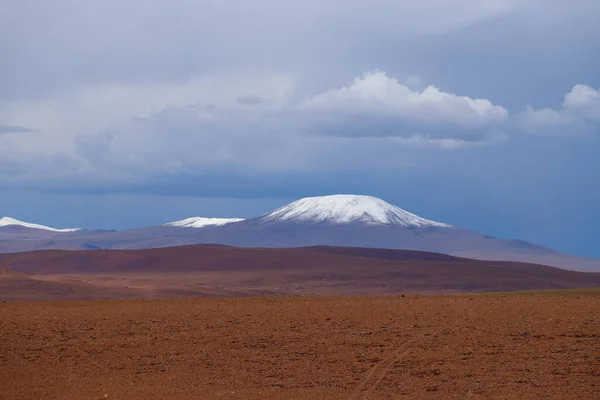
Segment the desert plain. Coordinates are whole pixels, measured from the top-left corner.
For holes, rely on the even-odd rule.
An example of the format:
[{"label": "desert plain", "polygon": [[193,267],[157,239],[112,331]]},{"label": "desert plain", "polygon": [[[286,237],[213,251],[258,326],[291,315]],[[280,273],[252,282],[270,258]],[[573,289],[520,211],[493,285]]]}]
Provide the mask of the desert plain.
[{"label": "desert plain", "polygon": [[574,290],[511,294],[478,294],[435,296],[414,295],[325,297],[207,298],[89,301],[0,302],[0,399],[122,399],[404,399],[600,399],[600,290]]}]

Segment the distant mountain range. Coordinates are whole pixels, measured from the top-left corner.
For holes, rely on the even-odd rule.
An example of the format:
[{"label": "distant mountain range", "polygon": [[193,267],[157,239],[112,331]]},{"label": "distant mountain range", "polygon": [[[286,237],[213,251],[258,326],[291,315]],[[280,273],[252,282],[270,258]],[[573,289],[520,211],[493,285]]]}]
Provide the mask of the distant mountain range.
[{"label": "distant mountain range", "polygon": [[34,224],[30,224],[4,217],[0,223],[0,252],[15,252],[46,249],[80,250],[85,249],[137,249],[208,243],[222,244],[243,247],[299,247],[319,245],[416,250],[441,253],[474,259],[516,261],[543,264],[576,271],[600,272],[600,260],[573,256],[525,241],[512,239],[501,239],[422,218],[375,197],[354,195],[334,195],[330,196],[304,198],[261,216],[244,220],[237,218],[208,218],[196,217],[152,227],[119,231],[99,231],[76,229],[57,229]]}]

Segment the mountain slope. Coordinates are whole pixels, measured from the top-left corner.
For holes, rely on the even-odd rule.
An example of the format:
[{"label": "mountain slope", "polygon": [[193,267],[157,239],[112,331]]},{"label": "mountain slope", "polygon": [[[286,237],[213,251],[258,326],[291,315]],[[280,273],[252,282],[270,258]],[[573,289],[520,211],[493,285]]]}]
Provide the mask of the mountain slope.
[{"label": "mountain slope", "polygon": [[4,217],[0,219],[0,228],[5,227],[19,227],[33,229],[44,230],[54,232],[59,232],[63,233],[68,232],[74,232],[80,230],[79,228],[62,229],[58,229],[38,224],[24,222],[8,217]]},{"label": "mountain slope", "polygon": [[201,228],[209,226],[220,226],[225,225],[231,223],[243,221],[243,219],[239,218],[212,218],[196,217],[192,217],[183,220],[177,221],[172,222],[164,224],[164,226],[176,227],[195,228]]},{"label": "mountain slope", "polygon": [[395,225],[409,227],[450,227],[449,225],[425,219],[401,209],[382,200],[371,196],[353,195],[333,195],[329,196],[303,198],[264,215],[260,218],[264,221],[279,221],[309,223],[329,223],[333,224],[358,223],[376,225]]}]

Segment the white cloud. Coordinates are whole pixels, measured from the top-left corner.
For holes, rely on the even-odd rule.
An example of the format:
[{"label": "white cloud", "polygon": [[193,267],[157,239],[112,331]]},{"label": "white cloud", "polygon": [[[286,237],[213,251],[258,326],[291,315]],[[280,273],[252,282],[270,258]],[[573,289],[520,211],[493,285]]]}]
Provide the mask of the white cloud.
[{"label": "white cloud", "polygon": [[307,99],[298,105],[297,109],[305,112],[311,130],[327,135],[360,136],[421,137],[435,139],[452,139],[458,141],[484,141],[498,134],[498,128],[508,117],[508,111],[500,106],[495,105],[486,99],[475,99],[442,91],[434,86],[429,86],[422,91],[414,91],[382,72],[367,73],[356,79],[348,86],[338,89],[330,90]]},{"label": "white cloud", "polygon": [[578,84],[565,96],[564,105],[565,112],[573,114],[580,117],[594,121],[600,122],[600,91],[586,85]]},{"label": "white cloud", "polygon": [[528,133],[537,134],[550,134],[571,135],[584,134],[600,130],[597,124],[600,120],[600,91],[586,85],[580,84],[576,84],[570,92],[566,94],[561,108],[557,110],[547,108],[541,109],[535,109],[528,107],[526,111],[515,116],[515,125],[522,130]]},{"label": "white cloud", "polygon": [[530,107],[528,107],[525,112],[516,115],[514,119],[515,124],[521,129],[526,132],[536,134],[568,134],[571,128],[575,122],[573,118],[558,111],[547,108],[536,110]]}]

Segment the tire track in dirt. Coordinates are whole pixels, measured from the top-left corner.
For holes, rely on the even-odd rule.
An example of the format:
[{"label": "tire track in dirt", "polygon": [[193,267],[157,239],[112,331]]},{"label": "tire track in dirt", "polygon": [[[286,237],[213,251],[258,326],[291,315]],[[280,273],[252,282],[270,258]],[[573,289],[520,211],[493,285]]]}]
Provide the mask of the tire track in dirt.
[{"label": "tire track in dirt", "polygon": [[[409,346],[415,343],[417,339],[415,339],[403,344],[403,348],[396,351],[391,354],[379,363],[371,368],[364,380],[357,388],[355,391],[348,399],[349,400],[368,399],[379,385],[385,376],[394,364],[399,361],[410,352],[410,348],[405,349],[406,346]],[[375,376],[375,381],[369,385],[369,381]]]},{"label": "tire track in dirt", "polygon": [[363,399],[369,399],[373,391],[377,388],[385,376],[396,362],[400,361],[400,359],[408,354],[410,350],[408,349],[401,354],[397,354],[394,358],[391,363],[389,363],[382,372],[378,374],[379,376],[377,380],[373,384],[370,388],[363,392]]},{"label": "tire track in dirt", "polygon": [[[362,391],[364,390],[372,376],[376,373],[379,368],[391,359],[395,359],[394,354],[391,354],[380,362],[375,365],[370,369],[365,378],[352,395],[347,400],[357,400],[360,396]],[[393,364],[393,360],[391,364],[389,365]]]}]

